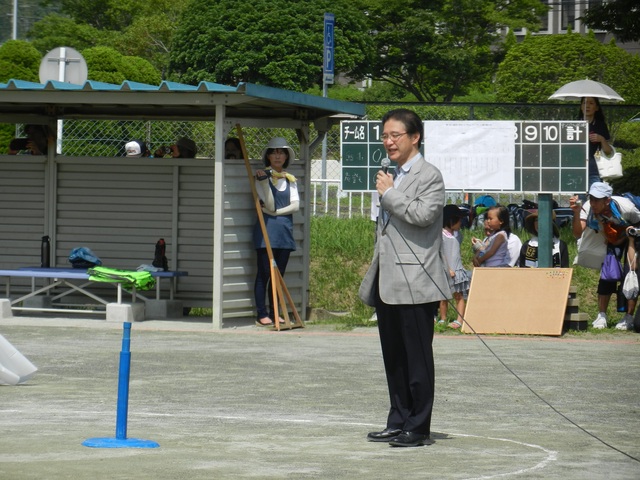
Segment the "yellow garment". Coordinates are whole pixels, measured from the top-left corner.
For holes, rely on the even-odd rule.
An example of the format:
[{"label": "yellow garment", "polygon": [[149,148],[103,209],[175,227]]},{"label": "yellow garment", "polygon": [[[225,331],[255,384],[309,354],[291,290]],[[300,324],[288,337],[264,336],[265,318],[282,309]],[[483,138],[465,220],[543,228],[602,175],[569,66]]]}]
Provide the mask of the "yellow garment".
[{"label": "yellow garment", "polygon": [[272,169],[268,169],[268,173],[269,171],[271,175],[271,181],[275,187],[279,179],[286,178],[290,183],[296,182],[296,177],[286,171],[278,172]]}]

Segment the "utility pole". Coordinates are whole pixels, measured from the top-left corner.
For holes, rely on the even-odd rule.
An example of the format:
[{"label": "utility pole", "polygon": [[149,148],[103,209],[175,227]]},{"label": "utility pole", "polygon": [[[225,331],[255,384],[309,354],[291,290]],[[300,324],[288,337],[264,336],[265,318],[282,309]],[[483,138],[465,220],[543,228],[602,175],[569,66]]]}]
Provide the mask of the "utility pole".
[{"label": "utility pole", "polygon": [[12,38],[13,40],[17,40],[17,29],[18,21],[17,23],[18,13],[18,0],[13,0],[13,5],[12,26]]}]

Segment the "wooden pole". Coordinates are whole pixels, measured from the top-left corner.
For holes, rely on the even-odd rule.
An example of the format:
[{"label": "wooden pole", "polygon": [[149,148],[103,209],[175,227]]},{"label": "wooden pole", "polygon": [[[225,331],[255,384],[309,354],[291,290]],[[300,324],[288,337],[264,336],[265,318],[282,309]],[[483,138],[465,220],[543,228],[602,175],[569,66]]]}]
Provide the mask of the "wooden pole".
[{"label": "wooden pole", "polygon": [[[248,155],[244,138],[240,124],[236,124],[236,127],[246,169],[262,234],[264,239],[270,266],[271,299],[274,312],[274,319],[275,329],[279,331],[282,328],[280,324],[279,304],[283,305],[284,327],[288,329],[299,327],[305,327],[299,315],[281,274],[274,259],[259,198],[254,181],[254,175],[250,165]],[[285,299],[287,300],[294,316],[296,326],[291,323],[286,305]]]}]

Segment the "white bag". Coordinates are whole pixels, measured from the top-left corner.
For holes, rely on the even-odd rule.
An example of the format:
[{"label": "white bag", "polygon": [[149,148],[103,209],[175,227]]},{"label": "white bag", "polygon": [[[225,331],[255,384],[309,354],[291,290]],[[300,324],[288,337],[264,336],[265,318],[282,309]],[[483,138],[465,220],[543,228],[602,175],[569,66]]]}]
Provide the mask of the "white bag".
[{"label": "white bag", "polygon": [[637,274],[634,270],[630,270],[625,277],[622,289],[623,295],[628,299],[634,299],[638,296],[639,290],[639,286]]},{"label": "white bag", "polygon": [[621,163],[622,157],[621,153],[617,152],[613,146],[611,146],[612,150],[611,156],[607,157],[602,150],[598,150],[595,155],[595,159],[598,167],[599,175],[602,179],[612,179],[621,178],[623,175],[622,167]]},{"label": "white bag", "polygon": [[578,249],[578,254],[574,262],[576,264],[585,267],[599,270],[602,266],[607,249],[605,236],[588,227],[583,232]]}]

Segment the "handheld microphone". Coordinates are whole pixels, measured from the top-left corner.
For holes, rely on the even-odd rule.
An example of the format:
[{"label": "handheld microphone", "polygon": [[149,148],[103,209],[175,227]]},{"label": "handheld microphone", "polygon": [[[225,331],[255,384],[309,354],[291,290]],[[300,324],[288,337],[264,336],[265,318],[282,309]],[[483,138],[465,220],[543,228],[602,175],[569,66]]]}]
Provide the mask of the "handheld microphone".
[{"label": "handheld microphone", "polygon": [[387,157],[385,157],[385,158],[381,160],[381,167],[382,171],[386,174],[388,173],[388,170],[391,163],[390,159]]}]

